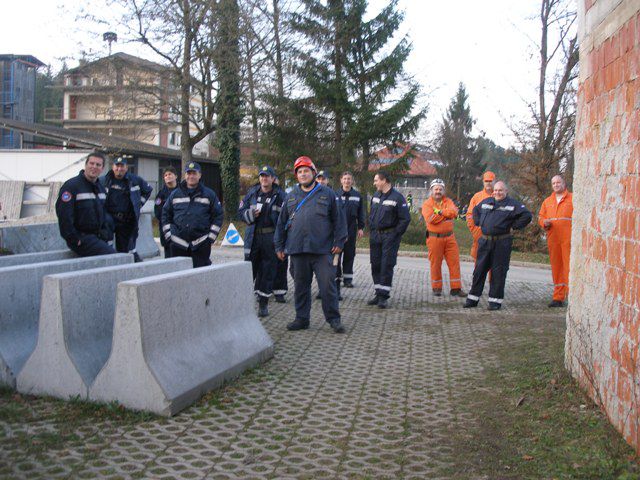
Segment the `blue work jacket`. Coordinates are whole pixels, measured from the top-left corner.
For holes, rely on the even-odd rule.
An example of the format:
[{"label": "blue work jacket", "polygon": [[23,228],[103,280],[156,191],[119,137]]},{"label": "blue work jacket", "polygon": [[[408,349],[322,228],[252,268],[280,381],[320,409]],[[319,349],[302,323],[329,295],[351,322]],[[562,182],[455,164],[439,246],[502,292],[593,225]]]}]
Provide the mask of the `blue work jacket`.
[{"label": "blue work jacket", "polygon": [[[305,192],[297,184],[288,195],[279,217],[276,229],[274,241],[276,252],[283,252],[289,255],[306,253],[317,254],[330,254],[333,247],[343,248],[347,238],[347,230],[339,199],[333,190],[328,187],[317,185],[317,189],[313,193]],[[297,206],[309,195],[310,195],[301,207],[296,211]]]},{"label": "blue work jacket", "polygon": [[199,247],[215,241],[220,231],[223,220],[223,211],[220,203],[214,191],[199,183],[194,189],[187,189],[186,181],[182,181],[179,187],[173,191],[165,203],[162,214],[162,234],[166,240],[184,250],[195,250]]},{"label": "blue work jacket", "polygon": [[411,219],[407,203],[403,195],[393,188],[385,194],[377,190],[371,200],[370,214],[369,218],[371,231],[391,231],[399,236],[403,235],[410,223]]},{"label": "blue work jacket", "polygon": [[[274,184],[271,195],[263,193],[259,184],[253,186],[248,192],[240,203],[238,213],[238,217],[248,225],[245,231],[244,248],[245,260],[249,261],[256,227],[259,223],[265,227],[276,227],[281,210],[286,197],[286,193],[278,185]],[[253,208],[258,204],[262,205],[260,216],[256,219]]]},{"label": "blue work jacket", "polygon": [[98,235],[103,229],[103,237],[112,234],[113,221],[105,209],[106,191],[99,181],[91,183],[84,175],[84,169],[77,176],[68,180],[61,186],[55,206],[61,235],[69,245],[76,245],[83,235],[90,234]]},{"label": "blue work jacket", "polygon": [[[129,192],[127,202],[130,201],[136,221],[136,223],[139,219],[141,209],[150,196],[153,189],[145,180],[138,176],[127,172],[124,176],[122,180]],[[106,175],[100,178],[100,181],[104,187],[108,197],[110,190],[123,188],[115,182],[116,180],[113,171],[109,171]],[[128,211],[128,205],[118,205],[114,211],[120,212],[124,212]]]},{"label": "blue work jacket", "polygon": [[508,234],[512,230],[519,230],[525,228],[532,220],[532,214],[522,203],[508,196],[499,202],[493,197],[487,198],[474,207],[473,212],[473,218],[475,225],[480,227],[483,234],[492,236]]}]

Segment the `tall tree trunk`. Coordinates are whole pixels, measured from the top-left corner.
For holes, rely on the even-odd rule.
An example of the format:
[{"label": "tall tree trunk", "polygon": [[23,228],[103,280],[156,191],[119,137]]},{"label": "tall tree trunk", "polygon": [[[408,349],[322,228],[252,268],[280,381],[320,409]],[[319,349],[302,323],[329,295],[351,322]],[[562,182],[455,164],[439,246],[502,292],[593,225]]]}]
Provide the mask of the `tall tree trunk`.
[{"label": "tall tree trunk", "polygon": [[191,17],[190,0],[183,0],[182,4],[183,24],[185,32],[183,46],[183,59],[181,72],[180,99],[181,133],[181,154],[182,172],[188,163],[192,161],[192,152],[193,146],[190,137],[190,110],[191,88],[191,68],[193,39],[193,35],[191,25]]},{"label": "tall tree trunk", "polygon": [[220,0],[218,7],[220,18],[219,38],[216,55],[217,69],[219,73],[219,92],[218,96],[219,106],[217,145],[220,153],[225,218],[230,219],[236,215],[239,198],[240,133],[241,113],[240,95],[239,13],[238,0]]}]

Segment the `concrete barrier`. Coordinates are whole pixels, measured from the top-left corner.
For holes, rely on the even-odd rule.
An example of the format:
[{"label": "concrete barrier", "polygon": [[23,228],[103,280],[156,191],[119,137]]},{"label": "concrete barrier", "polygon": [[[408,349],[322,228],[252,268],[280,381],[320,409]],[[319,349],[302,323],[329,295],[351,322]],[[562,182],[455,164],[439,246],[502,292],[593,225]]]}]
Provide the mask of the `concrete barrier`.
[{"label": "concrete barrier", "polygon": [[18,254],[66,249],[68,248],[65,242],[60,235],[59,228],[57,223],[38,223],[36,224],[27,224],[0,226],[0,248],[8,251],[14,254]]},{"label": "concrete barrier", "polygon": [[104,402],[117,401],[127,407],[169,416],[188,406],[205,393],[247,369],[268,359],[273,355],[273,342],[254,312],[251,267],[248,262],[235,262],[125,282],[118,285],[113,344],[109,359],[89,390],[89,399]]},{"label": "concrete barrier", "polygon": [[37,263],[49,262],[54,261],[72,258],[77,258],[76,254],[70,250],[66,249],[64,250],[56,250],[45,252],[40,252],[11,255],[6,255],[0,256],[0,268]]},{"label": "concrete barrier", "polygon": [[133,262],[133,256],[129,254],[114,254],[101,256],[71,259],[9,267],[0,269],[0,384],[15,388],[15,378],[36,346],[43,277],[52,274],[102,267],[110,265],[119,265]]},{"label": "concrete barrier", "polygon": [[152,215],[148,213],[141,213],[139,221],[139,233],[137,241],[136,249],[139,255],[143,258],[151,258],[159,255],[160,251],[154,239],[152,223]]},{"label": "concrete barrier", "polygon": [[[0,226],[0,248],[15,254],[21,254],[54,250],[69,249],[60,235],[58,223],[54,222],[42,223]],[[139,234],[137,242],[137,252],[143,258],[151,258],[159,255],[159,249],[154,240],[151,214],[142,213],[139,220]]]},{"label": "concrete barrier", "polygon": [[44,278],[37,345],[17,377],[17,390],[25,394],[49,395],[65,399],[76,396],[87,399],[88,389],[107,360],[111,350],[117,286],[118,282],[193,268],[190,258],[176,258],[51,275]]}]

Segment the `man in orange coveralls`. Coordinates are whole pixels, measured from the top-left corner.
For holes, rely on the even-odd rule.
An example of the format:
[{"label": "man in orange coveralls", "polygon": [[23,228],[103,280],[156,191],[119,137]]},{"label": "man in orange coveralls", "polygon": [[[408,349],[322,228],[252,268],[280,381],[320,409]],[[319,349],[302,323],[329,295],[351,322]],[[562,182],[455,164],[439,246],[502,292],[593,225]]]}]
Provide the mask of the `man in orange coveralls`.
[{"label": "man in orange coveralls", "polygon": [[431,284],[434,295],[441,296],[443,287],[442,272],[442,261],[446,260],[450,276],[450,295],[463,297],[467,295],[462,290],[460,269],[459,250],[453,231],[454,221],[458,214],[458,210],[453,201],[445,196],[445,185],[442,179],[435,179],[430,183],[431,196],[422,204],[422,214],[427,227],[427,239],[428,257],[430,262]]},{"label": "man in orange coveralls", "polygon": [[466,215],[466,223],[473,237],[473,242],[470,253],[475,262],[477,257],[478,241],[481,238],[482,234],[481,228],[475,225],[473,221],[473,209],[481,202],[485,199],[492,196],[493,192],[493,183],[495,179],[495,173],[488,171],[483,174],[483,189],[475,194],[472,198],[469,204]]},{"label": "man in orange coveralls", "polygon": [[543,201],[539,214],[538,223],[546,232],[554,286],[553,298],[548,307],[562,307],[568,294],[569,266],[571,243],[572,216],[573,212],[572,193],[567,190],[565,181],[559,174],[551,178],[553,193]]}]

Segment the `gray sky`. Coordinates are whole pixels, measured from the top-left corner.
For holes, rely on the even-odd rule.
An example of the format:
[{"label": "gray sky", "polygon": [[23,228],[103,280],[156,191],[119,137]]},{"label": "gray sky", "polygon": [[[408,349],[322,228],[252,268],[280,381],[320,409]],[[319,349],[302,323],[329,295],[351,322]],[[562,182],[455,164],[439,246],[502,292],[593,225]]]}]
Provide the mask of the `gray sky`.
[{"label": "gray sky", "polygon": [[[426,138],[431,135],[461,80],[467,87],[472,114],[477,120],[476,133],[483,131],[497,143],[506,146],[513,142],[507,125],[507,121],[524,119],[527,115],[526,101],[534,100],[537,69],[535,45],[538,36],[536,16],[539,0],[400,0],[400,6],[406,14],[402,33],[407,33],[413,44],[413,51],[407,66],[409,71],[424,87],[425,97],[423,101],[429,104],[430,110],[423,129]],[[77,58],[80,51],[96,44],[84,34],[79,32],[72,12],[82,3],[78,0],[4,0],[3,11],[10,19],[0,30],[0,53],[32,54],[46,63],[58,65],[57,59],[65,56]],[[386,4],[386,0],[370,0],[370,8],[373,13]],[[138,54],[130,45],[114,45],[114,50]]]}]

